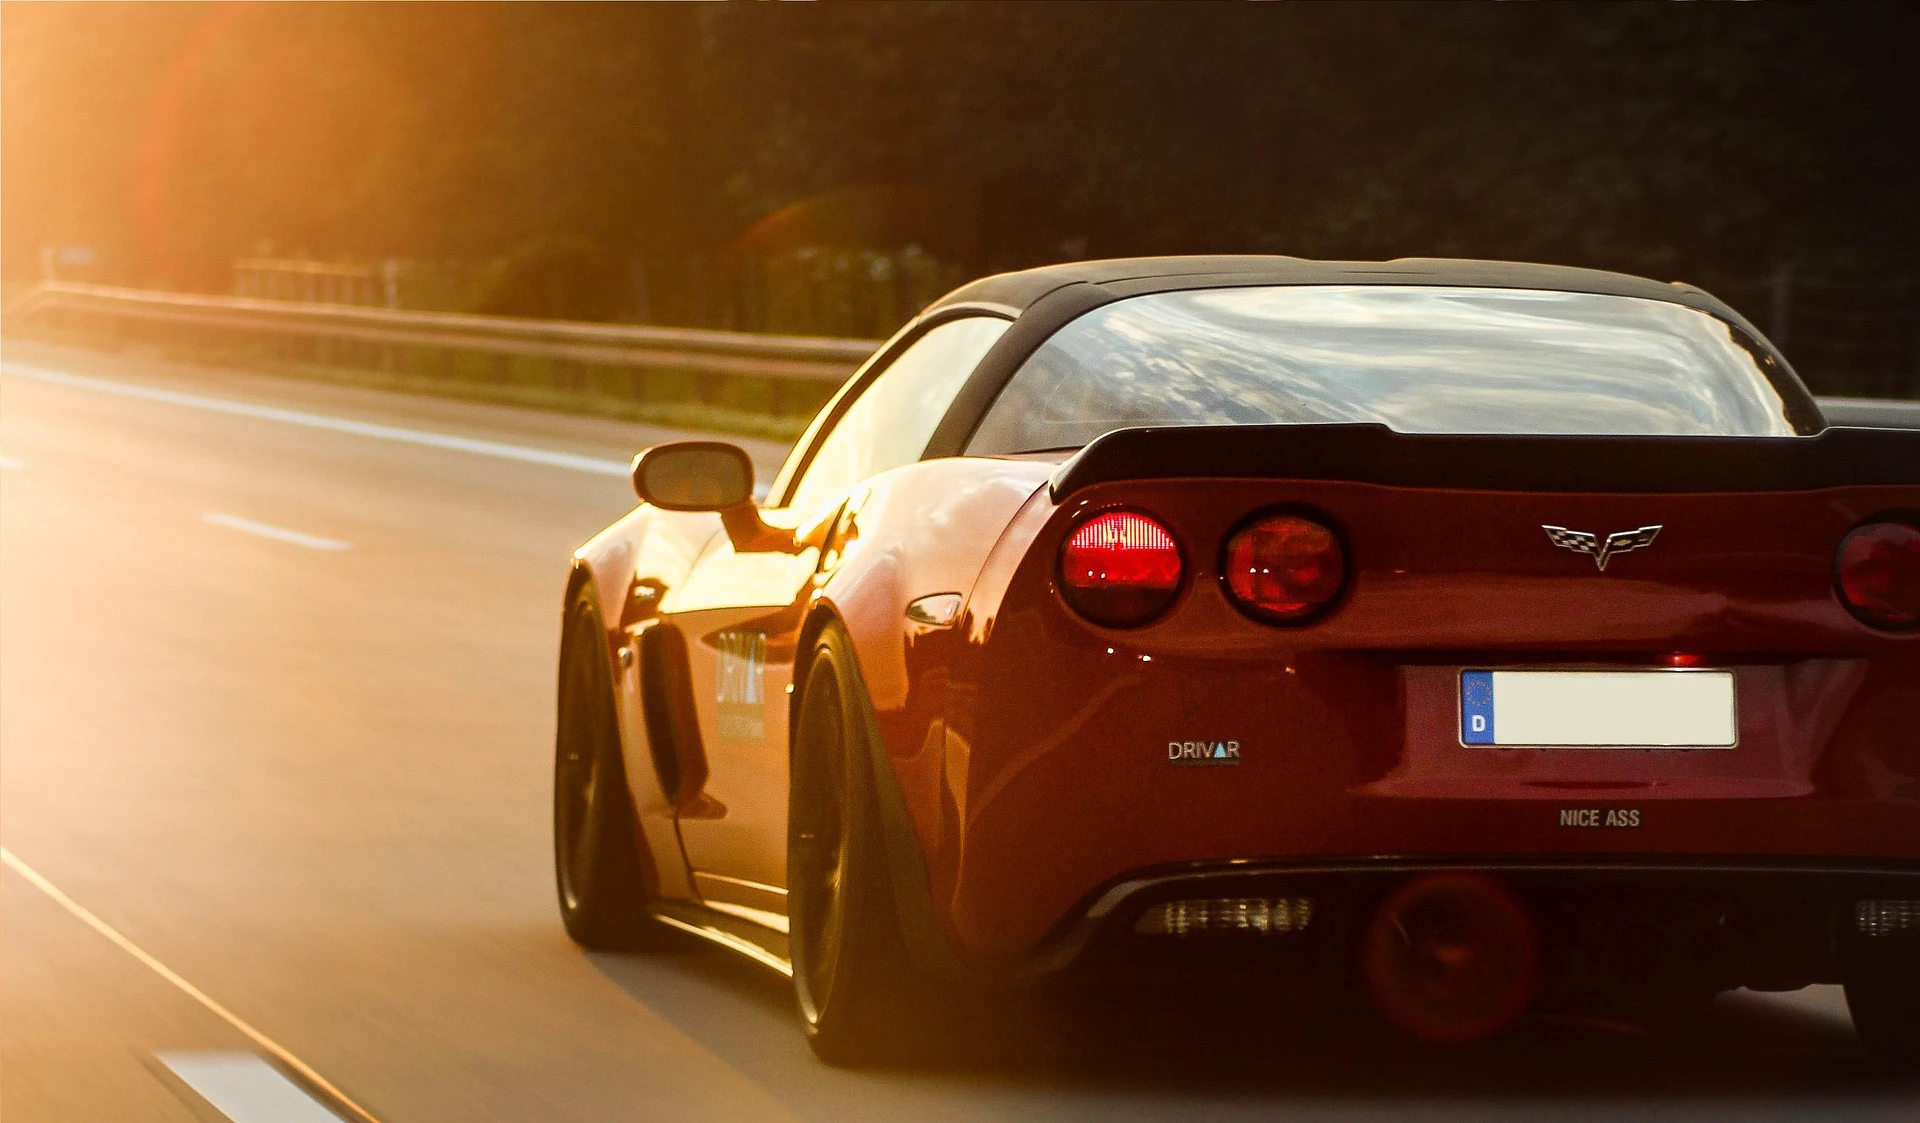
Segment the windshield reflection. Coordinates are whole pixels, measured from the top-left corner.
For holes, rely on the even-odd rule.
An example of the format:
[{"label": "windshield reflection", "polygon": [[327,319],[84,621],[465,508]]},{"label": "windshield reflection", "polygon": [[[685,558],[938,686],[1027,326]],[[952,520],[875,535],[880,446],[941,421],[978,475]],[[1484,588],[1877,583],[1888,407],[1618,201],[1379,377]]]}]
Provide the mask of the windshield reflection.
[{"label": "windshield reflection", "polygon": [[990,455],[1079,446],[1112,429],[1135,426],[1300,423],[1383,423],[1403,433],[1792,436],[1795,432],[1781,394],[1728,323],[1689,307],[1651,299],[1555,291],[1427,286],[1342,285],[1191,290],[1136,297],[1099,308],[1061,329],[1016,372],[976,434],[969,452]]}]

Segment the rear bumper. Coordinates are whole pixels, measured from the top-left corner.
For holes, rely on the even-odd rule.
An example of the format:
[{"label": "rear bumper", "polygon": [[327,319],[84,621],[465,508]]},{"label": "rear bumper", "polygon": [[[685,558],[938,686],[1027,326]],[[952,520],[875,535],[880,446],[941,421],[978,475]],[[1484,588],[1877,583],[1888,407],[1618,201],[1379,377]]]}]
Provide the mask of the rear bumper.
[{"label": "rear bumper", "polygon": [[[1360,934],[1383,899],[1410,880],[1439,873],[1468,872],[1495,880],[1526,905],[1540,926],[1550,990],[1700,994],[1741,987],[1779,990],[1843,981],[1852,970],[1893,960],[1920,964],[1920,931],[1871,935],[1863,931],[1857,912],[1862,901],[1920,901],[1920,862],[1777,860],[1456,857],[1441,859],[1362,858],[1321,861],[1207,863],[1141,870],[1116,880],[1089,897],[1020,968],[1023,975],[1109,967],[1242,967],[1323,982],[1349,978]],[[1143,916],[1162,903],[1223,898],[1310,901],[1312,922],[1288,933],[1143,935],[1135,931]]]}]

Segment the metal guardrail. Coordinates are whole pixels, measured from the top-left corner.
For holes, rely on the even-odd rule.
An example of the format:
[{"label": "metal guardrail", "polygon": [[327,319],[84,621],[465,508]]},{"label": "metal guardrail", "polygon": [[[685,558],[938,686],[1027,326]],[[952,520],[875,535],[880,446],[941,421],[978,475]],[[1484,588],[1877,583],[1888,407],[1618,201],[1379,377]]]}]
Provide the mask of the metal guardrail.
[{"label": "metal guardrail", "polygon": [[[8,321],[48,313],[88,319],[130,320],[242,333],[345,340],[385,347],[415,347],[631,368],[654,368],[830,385],[845,380],[877,347],[879,341],[544,320],[466,314],[400,311],[341,304],[187,294],[49,280],[5,311]],[[1920,429],[1920,402],[1851,398],[1820,398],[1821,405],[1833,423]]]},{"label": "metal guardrail", "polygon": [[69,282],[45,282],[8,312],[9,320],[51,314],[65,318],[127,320],[246,333],[339,339],[390,347],[419,347],[622,367],[661,368],[782,380],[839,383],[879,346],[876,341],[544,320],[466,314],[399,311],[351,305],[175,293]]}]

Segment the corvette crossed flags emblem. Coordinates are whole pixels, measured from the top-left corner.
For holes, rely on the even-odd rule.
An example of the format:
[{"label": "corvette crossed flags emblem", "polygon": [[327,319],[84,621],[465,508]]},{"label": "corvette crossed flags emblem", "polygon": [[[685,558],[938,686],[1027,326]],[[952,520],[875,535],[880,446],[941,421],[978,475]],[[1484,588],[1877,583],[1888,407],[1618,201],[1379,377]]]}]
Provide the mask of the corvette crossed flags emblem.
[{"label": "corvette crossed flags emblem", "polygon": [[1593,533],[1573,530],[1563,527],[1542,524],[1542,528],[1554,545],[1576,552],[1592,556],[1598,569],[1604,571],[1609,560],[1617,555],[1650,546],[1663,527],[1657,524],[1609,534],[1603,540]]}]

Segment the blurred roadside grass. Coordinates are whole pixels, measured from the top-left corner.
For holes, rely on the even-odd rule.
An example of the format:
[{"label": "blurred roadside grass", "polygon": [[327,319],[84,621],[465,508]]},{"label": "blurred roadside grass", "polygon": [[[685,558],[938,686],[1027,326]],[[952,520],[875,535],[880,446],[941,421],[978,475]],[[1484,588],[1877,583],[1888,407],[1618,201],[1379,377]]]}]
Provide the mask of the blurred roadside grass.
[{"label": "blurred roadside grass", "polygon": [[559,413],[651,423],[707,432],[789,442],[798,438],[837,384],[713,374],[666,368],[640,370],[574,363],[559,366],[526,356],[495,363],[493,356],[428,348],[333,348],[318,358],[260,344],[138,340],[40,323],[9,325],[8,334],[105,351],[150,348],[171,361],[249,370],[271,375],[392,392],[516,406]]}]

